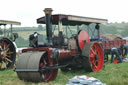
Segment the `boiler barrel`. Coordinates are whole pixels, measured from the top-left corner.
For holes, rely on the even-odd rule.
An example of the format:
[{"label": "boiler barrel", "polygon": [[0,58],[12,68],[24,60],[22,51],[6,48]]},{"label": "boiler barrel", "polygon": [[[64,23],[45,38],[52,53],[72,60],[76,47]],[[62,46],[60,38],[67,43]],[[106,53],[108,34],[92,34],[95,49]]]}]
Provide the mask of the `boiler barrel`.
[{"label": "boiler barrel", "polygon": [[66,50],[62,49],[60,50],[59,48],[58,53],[58,60],[61,60],[72,59],[74,55],[75,56],[77,53],[77,51],[75,50]]}]

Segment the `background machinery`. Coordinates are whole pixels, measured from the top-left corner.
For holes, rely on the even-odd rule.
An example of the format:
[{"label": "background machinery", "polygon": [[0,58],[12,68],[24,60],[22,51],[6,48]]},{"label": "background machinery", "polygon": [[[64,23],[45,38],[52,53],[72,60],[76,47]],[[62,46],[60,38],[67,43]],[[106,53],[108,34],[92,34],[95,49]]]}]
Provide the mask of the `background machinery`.
[{"label": "background machinery", "polygon": [[[38,19],[37,18],[37,23],[42,24],[46,24],[46,36],[47,34],[46,40],[44,36],[44,35],[36,33],[36,31],[32,36],[31,34],[29,39],[30,41],[30,45],[32,48],[23,49],[21,55],[19,55],[19,58],[17,62],[15,71],[16,71],[18,78],[22,80],[29,81],[37,82],[44,81],[46,82],[51,81],[55,79],[59,68],[63,71],[67,71],[77,69],[83,69],[88,72],[93,72],[91,71],[97,72],[102,69],[104,62],[104,54],[103,49],[101,45],[98,41],[94,42],[92,42],[90,41],[88,32],[84,30],[80,30],[79,28],[82,24],[87,25],[94,23],[96,24],[95,29],[96,29],[98,34],[99,34],[99,24],[102,23],[107,23],[107,20],[105,19],[100,19],[94,18],[84,17],[69,15],[65,15],[59,14],[51,15],[52,11],[52,9],[51,8],[47,8],[43,11],[45,12],[45,16]],[[64,31],[63,26],[67,26],[67,28],[70,26],[77,26],[77,27],[78,33],[74,34],[71,36],[70,37],[66,36],[68,34],[64,34]],[[54,30],[52,25],[58,26],[58,35],[53,35],[53,30]]]},{"label": "background machinery", "polygon": [[[14,42],[17,37],[18,39],[18,34],[17,33],[13,33],[12,30],[12,26],[15,25],[19,25],[22,23],[14,21],[0,20],[0,70],[4,70],[7,69],[12,68],[15,62],[16,56],[16,50],[15,46],[16,44],[12,42]],[[10,28],[9,29],[5,27],[8,25],[10,25]]]},{"label": "background machinery", "polygon": [[112,48],[115,47],[117,48],[119,52],[116,54],[114,54],[114,58],[113,63],[117,63],[118,62],[117,55],[118,53],[120,57],[121,55],[122,58],[126,58],[124,57],[128,54],[126,53],[127,51],[125,50],[128,50],[124,47],[126,43],[126,39],[125,41],[120,34],[105,34],[103,35],[95,36],[91,37],[91,41],[97,41],[97,40],[102,43],[102,46],[104,50],[104,60],[105,62],[109,60],[109,55],[113,54],[112,53]]},{"label": "background machinery", "polygon": [[[125,47],[122,47],[126,44],[126,40],[124,40],[120,34],[103,34],[105,35],[100,35],[100,38],[103,38],[106,39],[102,41],[102,44],[104,49],[104,53],[105,61],[106,61],[110,60],[108,59],[109,57],[108,56],[112,54],[111,52],[111,48],[115,47],[118,48],[119,52],[118,55],[119,53],[122,58],[123,58],[128,54],[124,52],[126,52],[126,49],[122,49]],[[113,63],[117,63],[118,61],[117,56],[115,53]]]}]

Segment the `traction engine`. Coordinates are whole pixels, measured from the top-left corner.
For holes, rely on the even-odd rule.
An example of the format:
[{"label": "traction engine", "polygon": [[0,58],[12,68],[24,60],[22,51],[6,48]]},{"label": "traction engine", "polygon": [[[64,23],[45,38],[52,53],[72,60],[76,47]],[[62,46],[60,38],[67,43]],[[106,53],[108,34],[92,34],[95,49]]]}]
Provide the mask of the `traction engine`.
[{"label": "traction engine", "polygon": [[[90,42],[89,35],[87,31],[83,30],[78,31],[78,33],[70,37],[66,37],[63,33],[62,25],[68,26],[68,25],[72,26],[85,24],[86,25],[90,24],[91,23],[95,23],[98,25],[101,23],[107,23],[107,20],[105,19],[100,19],[84,17],[69,15],[65,15],[59,14],[51,15],[52,11],[52,9],[51,8],[47,8],[43,11],[45,12],[45,16],[38,19],[37,18],[37,23],[44,24],[46,24],[46,34],[47,38],[45,40],[43,35],[35,33],[36,34],[30,35],[30,45],[32,48],[23,49],[22,52],[23,53],[19,55],[19,58],[16,65],[16,69],[15,70],[17,74],[19,79],[27,81],[39,82],[42,81],[46,82],[51,81],[55,79],[57,75],[58,69],[59,67],[61,70],[62,71],[68,71],[76,69],[83,69],[88,72],[97,72],[102,69],[104,62],[104,55],[103,50],[101,46],[98,42]],[[53,36],[53,32],[52,25],[58,25],[58,36]]]},{"label": "traction engine", "polygon": [[[21,25],[21,23],[16,21],[1,20],[0,21],[0,71],[7,70],[8,69],[12,69],[14,66],[16,58],[16,46],[15,41],[18,37],[18,34],[13,32],[13,25]],[[10,28],[6,28],[6,27],[10,25]]]}]

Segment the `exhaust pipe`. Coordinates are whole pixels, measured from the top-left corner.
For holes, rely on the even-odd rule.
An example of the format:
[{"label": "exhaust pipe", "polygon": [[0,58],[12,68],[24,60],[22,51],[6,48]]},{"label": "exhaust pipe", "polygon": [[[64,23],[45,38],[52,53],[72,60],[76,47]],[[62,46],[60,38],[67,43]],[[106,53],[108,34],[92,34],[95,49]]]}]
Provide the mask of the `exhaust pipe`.
[{"label": "exhaust pipe", "polygon": [[44,9],[45,15],[46,27],[46,31],[48,43],[50,45],[52,45],[52,22],[51,15],[53,10],[50,8],[46,8]]}]

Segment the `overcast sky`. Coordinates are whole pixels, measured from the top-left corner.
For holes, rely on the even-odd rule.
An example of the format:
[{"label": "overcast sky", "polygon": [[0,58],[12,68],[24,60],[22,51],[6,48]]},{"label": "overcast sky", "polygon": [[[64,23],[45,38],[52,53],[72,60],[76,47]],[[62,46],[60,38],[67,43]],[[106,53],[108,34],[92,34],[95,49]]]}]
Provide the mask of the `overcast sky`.
[{"label": "overcast sky", "polygon": [[77,15],[81,16],[90,17],[99,18],[108,19],[109,22],[121,22],[123,21],[128,22],[128,0],[0,0],[0,19],[5,20],[12,20],[19,21],[23,24],[20,26],[37,26],[36,21],[37,18],[44,16],[43,10],[45,9],[43,8],[51,8],[54,10],[53,13],[54,14],[66,14]]}]

